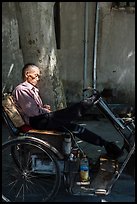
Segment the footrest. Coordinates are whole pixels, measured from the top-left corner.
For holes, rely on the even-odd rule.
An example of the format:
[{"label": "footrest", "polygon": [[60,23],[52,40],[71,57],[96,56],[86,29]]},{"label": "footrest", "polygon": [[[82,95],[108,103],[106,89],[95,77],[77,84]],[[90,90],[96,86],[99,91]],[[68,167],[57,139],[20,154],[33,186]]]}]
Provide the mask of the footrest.
[{"label": "footrest", "polygon": [[110,159],[105,156],[101,156],[99,159],[99,169],[96,176],[95,177],[91,183],[91,184],[90,188],[93,189],[93,190],[95,194],[106,195],[109,193],[109,187],[111,186],[112,182],[112,181],[118,173],[119,168],[118,161],[116,160]]}]

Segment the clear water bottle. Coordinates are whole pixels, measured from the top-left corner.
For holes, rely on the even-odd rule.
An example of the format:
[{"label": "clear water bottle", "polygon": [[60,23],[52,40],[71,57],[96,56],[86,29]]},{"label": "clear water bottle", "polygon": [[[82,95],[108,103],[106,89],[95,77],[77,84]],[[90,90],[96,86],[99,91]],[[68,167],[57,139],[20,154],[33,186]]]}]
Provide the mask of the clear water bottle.
[{"label": "clear water bottle", "polygon": [[[71,150],[71,153],[70,157],[71,155],[71,160],[76,161],[79,159],[79,151],[78,147],[73,147]],[[73,154],[73,158],[72,160],[72,156]]]},{"label": "clear water bottle", "polygon": [[81,182],[89,181],[89,164],[88,159],[85,154],[84,156],[83,154],[83,156],[80,161],[80,178]]},{"label": "clear water bottle", "polygon": [[76,148],[72,147],[71,150],[71,152],[69,156],[69,172],[73,172],[74,174],[79,172],[79,167],[80,163],[79,152],[78,148]]},{"label": "clear water bottle", "polygon": [[65,155],[69,155],[71,151],[71,137],[65,137],[63,143],[63,151]]}]

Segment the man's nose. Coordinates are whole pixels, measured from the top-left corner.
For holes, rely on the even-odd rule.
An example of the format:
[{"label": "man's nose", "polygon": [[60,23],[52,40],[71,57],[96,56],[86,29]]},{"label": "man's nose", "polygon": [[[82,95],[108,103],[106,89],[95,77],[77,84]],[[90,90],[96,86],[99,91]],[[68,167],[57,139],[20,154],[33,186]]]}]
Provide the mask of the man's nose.
[{"label": "man's nose", "polygon": [[38,77],[37,75],[36,80],[39,81],[40,79],[39,75]]}]

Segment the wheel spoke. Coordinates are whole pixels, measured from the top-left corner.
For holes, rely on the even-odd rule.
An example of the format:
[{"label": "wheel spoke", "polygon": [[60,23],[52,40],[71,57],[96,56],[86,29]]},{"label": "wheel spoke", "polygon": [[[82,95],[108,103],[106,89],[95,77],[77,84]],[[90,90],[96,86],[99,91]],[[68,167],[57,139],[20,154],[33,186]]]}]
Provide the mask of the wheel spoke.
[{"label": "wheel spoke", "polygon": [[[3,175],[2,180],[2,197],[7,203],[7,200],[11,202],[37,202],[48,201],[54,197],[58,191],[60,185],[61,177],[60,170],[58,164],[54,155],[51,151],[45,147],[40,146],[40,145],[33,141],[29,142],[24,138],[24,140],[19,139],[12,141],[10,141],[3,145],[2,149],[2,171]],[[54,172],[52,169],[51,164],[53,164]],[[32,156],[35,155],[35,158]]]}]

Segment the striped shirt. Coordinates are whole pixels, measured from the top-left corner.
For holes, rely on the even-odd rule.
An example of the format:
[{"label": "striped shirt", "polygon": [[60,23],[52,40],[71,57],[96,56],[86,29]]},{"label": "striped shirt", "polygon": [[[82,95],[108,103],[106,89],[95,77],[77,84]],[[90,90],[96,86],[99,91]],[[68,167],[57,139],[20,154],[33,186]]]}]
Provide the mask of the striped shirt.
[{"label": "striped shirt", "polygon": [[17,86],[12,93],[13,97],[15,103],[17,108],[25,122],[25,123],[29,125],[29,117],[37,116],[41,114],[47,113],[47,111],[43,106],[43,104],[41,98],[39,94],[39,89],[35,87],[31,84],[26,81]]}]

